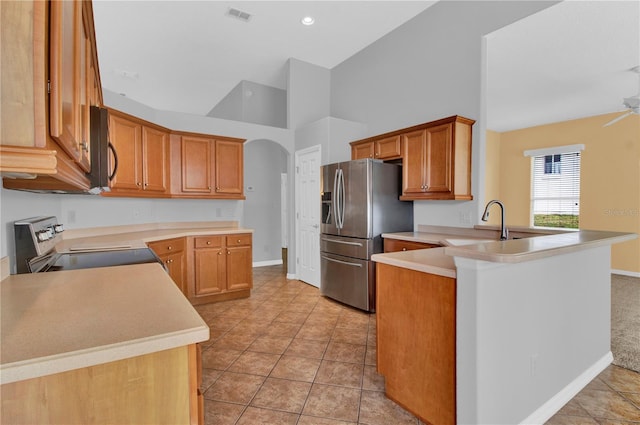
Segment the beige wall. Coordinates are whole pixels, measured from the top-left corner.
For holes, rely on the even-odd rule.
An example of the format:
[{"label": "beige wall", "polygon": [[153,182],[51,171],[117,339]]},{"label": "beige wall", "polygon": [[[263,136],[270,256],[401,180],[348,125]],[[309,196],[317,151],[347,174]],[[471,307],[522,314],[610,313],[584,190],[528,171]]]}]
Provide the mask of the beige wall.
[{"label": "beige wall", "polygon": [[[496,194],[505,203],[507,213],[506,220],[509,225],[530,225],[530,191],[531,159],[523,156],[524,150],[575,144],[585,144],[581,162],[581,198],[580,229],[618,231],[640,233],[640,116],[632,115],[609,127],[602,125],[620,114],[615,113],[501,133],[487,131],[486,164],[487,173],[485,185],[488,200]],[[640,273],[640,238],[636,240],[614,245],[612,251],[612,268],[631,272]]]}]

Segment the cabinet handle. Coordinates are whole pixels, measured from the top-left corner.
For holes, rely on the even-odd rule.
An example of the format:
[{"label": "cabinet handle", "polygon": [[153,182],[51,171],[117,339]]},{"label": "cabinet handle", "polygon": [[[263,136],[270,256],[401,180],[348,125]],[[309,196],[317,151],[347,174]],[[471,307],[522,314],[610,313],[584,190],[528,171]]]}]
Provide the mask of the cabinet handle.
[{"label": "cabinet handle", "polygon": [[88,143],[87,145],[86,141],[83,141],[80,145],[83,151],[88,152]]},{"label": "cabinet handle", "polygon": [[206,243],[207,245],[211,245],[211,241],[207,241]]}]

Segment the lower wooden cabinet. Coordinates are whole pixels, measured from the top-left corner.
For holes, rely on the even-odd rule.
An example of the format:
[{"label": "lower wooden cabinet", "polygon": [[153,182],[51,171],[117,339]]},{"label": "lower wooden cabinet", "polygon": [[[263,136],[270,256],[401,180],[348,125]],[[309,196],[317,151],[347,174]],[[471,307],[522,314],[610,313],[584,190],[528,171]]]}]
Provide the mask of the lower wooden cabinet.
[{"label": "lower wooden cabinet", "polygon": [[12,424],[140,424],[203,424],[203,408],[198,393],[198,378],[201,368],[195,343],[184,346],[130,358],[6,384],[0,387],[2,394],[1,423]]},{"label": "lower wooden cabinet", "polygon": [[194,304],[199,304],[222,300],[244,297],[249,296],[252,285],[252,234],[230,234],[228,235],[214,235],[189,237],[188,242],[192,250],[191,257],[192,282],[189,289],[189,299]]},{"label": "lower wooden cabinet", "polygon": [[176,238],[160,241],[152,242],[147,245],[152,249],[165,265],[170,276],[184,295],[188,296],[187,280],[186,273],[186,263],[185,238]]},{"label": "lower wooden cabinet", "polygon": [[411,250],[424,249],[440,247],[442,245],[434,244],[417,242],[386,238],[385,238],[383,242],[383,248],[385,253],[390,252],[406,251]]},{"label": "lower wooden cabinet", "polygon": [[376,268],[377,298],[377,370],[385,379],[385,393],[388,398],[395,401],[424,422],[432,424],[456,424],[456,279],[378,263]]}]

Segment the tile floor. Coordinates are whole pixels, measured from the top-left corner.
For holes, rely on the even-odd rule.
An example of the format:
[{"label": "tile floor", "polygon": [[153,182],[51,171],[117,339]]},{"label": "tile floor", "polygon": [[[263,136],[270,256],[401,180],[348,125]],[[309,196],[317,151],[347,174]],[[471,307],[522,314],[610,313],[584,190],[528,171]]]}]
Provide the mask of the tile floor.
[{"label": "tile floor", "polygon": [[[205,400],[205,424],[288,424],[309,425],[356,424],[379,425],[422,424],[419,420],[384,396],[384,378],[376,373],[375,317],[321,297],[317,289],[299,281],[286,279],[281,266],[254,268],[254,287],[251,298],[197,306],[196,309],[210,326],[211,339],[203,344],[203,388]],[[630,425],[640,421],[640,375],[611,365],[549,421],[547,425]]]}]

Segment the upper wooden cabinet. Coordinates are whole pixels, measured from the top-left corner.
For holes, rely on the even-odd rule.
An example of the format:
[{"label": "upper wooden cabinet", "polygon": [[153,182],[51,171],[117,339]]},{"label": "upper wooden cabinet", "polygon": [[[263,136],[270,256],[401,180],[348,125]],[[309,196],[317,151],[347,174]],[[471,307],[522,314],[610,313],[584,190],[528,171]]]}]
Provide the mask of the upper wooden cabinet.
[{"label": "upper wooden cabinet", "polygon": [[462,117],[455,116],[425,124],[419,128],[414,128],[402,135],[404,147],[403,160],[403,191],[400,200],[469,200],[473,198],[471,192],[471,127],[475,121]]},{"label": "upper wooden cabinet", "polygon": [[398,135],[394,135],[389,137],[375,138],[371,138],[353,142],[351,142],[352,159],[374,158],[375,159],[388,160],[401,159],[403,154],[402,147],[402,138]]},{"label": "upper wooden cabinet", "polygon": [[109,110],[109,128],[110,140],[114,147],[117,157],[111,157],[111,170],[117,167],[115,175],[111,183],[111,192],[105,195],[157,197],[168,196],[169,180],[169,133],[164,129],[114,110]]},{"label": "upper wooden cabinet", "polygon": [[245,199],[243,193],[243,139],[237,139],[222,137],[207,137],[200,135],[183,133],[171,135],[172,152],[172,187],[171,192],[172,196],[180,197],[234,199]]},{"label": "upper wooden cabinet", "polygon": [[92,5],[90,1],[22,1],[0,3],[2,63],[0,72],[2,96],[0,146],[0,171],[4,178],[4,186],[10,188],[75,190],[88,190],[90,185],[85,172],[90,170],[88,118],[89,105],[101,105],[101,91],[94,32]]}]

